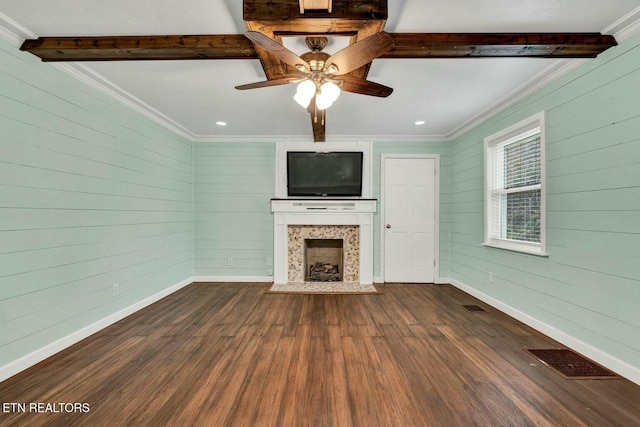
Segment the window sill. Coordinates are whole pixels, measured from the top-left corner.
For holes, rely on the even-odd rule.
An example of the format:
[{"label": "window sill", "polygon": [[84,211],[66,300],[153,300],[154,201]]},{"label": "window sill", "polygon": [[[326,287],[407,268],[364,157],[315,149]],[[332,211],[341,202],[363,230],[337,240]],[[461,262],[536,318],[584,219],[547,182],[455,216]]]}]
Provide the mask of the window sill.
[{"label": "window sill", "polygon": [[519,253],[523,254],[536,256],[544,258],[548,258],[549,254],[545,252],[536,251],[536,250],[511,246],[504,246],[496,244],[488,243],[482,243],[482,246],[506,251]]}]

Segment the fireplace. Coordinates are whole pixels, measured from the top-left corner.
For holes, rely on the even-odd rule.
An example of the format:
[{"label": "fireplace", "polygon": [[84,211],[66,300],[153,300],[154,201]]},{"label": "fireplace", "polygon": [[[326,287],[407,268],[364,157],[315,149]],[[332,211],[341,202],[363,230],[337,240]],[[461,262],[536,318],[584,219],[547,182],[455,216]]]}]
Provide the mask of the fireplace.
[{"label": "fireplace", "polygon": [[325,282],[342,281],[343,263],[343,239],[305,239],[304,244],[305,281],[318,281]]},{"label": "fireplace", "polygon": [[[371,199],[349,200],[328,200],[272,199],[272,210],[274,214],[274,283],[280,284],[309,281],[308,268],[309,261],[305,262],[305,246],[309,246],[308,240],[342,241],[342,264],[337,263],[341,282],[357,282],[363,284],[373,284],[373,212],[375,212],[376,201]],[[323,242],[320,246],[334,246],[336,242],[332,243]],[[331,261],[320,259],[312,262],[326,263]]]},{"label": "fireplace", "polygon": [[[355,225],[289,225],[287,242],[288,252],[288,282],[297,282],[310,281],[310,267],[317,262],[337,264],[339,269],[340,281],[359,282],[359,257],[360,250],[359,227]],[[312,259],[308,261],[309,249],[311,253]],[[333,280],[321,280],[325,281],[335,281]]]}]

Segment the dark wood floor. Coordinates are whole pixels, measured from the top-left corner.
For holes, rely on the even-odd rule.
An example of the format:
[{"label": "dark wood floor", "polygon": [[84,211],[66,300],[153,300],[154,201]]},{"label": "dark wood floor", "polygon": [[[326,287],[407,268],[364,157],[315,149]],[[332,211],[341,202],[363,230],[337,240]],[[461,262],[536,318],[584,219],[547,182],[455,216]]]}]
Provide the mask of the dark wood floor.
[{"label": "dark wood floor", "polygon": [[[524,349],[562,346],[450,286],[386,284],[383,295],[292,295],[264,294],[265,284],[193,284],[20,374],[0,384],[0,403],[27,403],[27,412],[0,413],[0,425],[25,425],[276,426],[594,426],[640,426],[640,387],[625,380],[567,380],[529,355]],[[29,413],[29,403],[87,403],[89,412],[63,413]],[[464,303],[483,306],[487,312],[469,312],[461,307]]]}]

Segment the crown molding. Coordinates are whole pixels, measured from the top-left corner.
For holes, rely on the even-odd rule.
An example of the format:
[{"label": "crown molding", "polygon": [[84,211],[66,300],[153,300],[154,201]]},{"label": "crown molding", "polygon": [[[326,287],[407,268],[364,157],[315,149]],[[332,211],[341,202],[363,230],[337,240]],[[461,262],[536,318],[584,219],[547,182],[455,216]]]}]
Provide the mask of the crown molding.
[{"label": "crown molding", "polygon": [[[482,123],[520,101],[584,64],[591,59],[565,59],[549,66],[517,88],[501,101],[495,104],[453,130],[444,137],[449,141],[456,139],[476,126]],[[601,31],[602,34],[612,34],[619,43],[640,32],[640,6],[633,10],[612,24]]]},{"label": "crown molding", "polygon": [[37,38],[37,35],[21,25],[6,15],[0,12],[0,38],[19,48],[25,38]]},{"label": "crown molding", "polygon": [[[81,63],[63,62],[52,63],[48,64],[60,70],[129,108],[139,113],[178,135],[190,141],[194,141],[198,137],[186,128],[138,98],[112,82],[100,74]],[[19,49],[25,38],[34,39],[39,36],[4,14],[0,13],[0,37]]]},{"label": "crown molding", "polygon": [[619,43],[627,39],[640,32],[640,5],[616,21],[601,31],[604,34],[612,34]]},{"label": "crown molding", "polygon": [[80,63],[56,62],[58,63],[51,63],[52,66],[66,73],[96,90],[104,94],[125,106],[139,113],[178,135],[192,142],[197,137],[185,127],[122,88],[110,81],[99,73]]},{"label": "crown molding", "polygon": [[453,130],[446,136],[446,140],[451,141],[456,139],[472,129],[488,120],[513,105],[538,91],[563,76],[587,62],[589,59],[563,59],[547,67],[518,87],[502,100],[472,118]]},{"label": "crown molding", "polygon": [[[431,143],[440,142],[448,142],[452,139],[442,135],[332,135],[326,137],[326,142],[355,142],[364,140],[376,142],[410,142],[422,143],[427,142]],[[215,143],[236,142],[240,143],[251,142],[273,142],[278,140],[282,140],[298,142],[307,142],[314,143],[310,135],[284,135],[270,136],[238,135],[213,135],[205,136],[199,135],[192,138],[192,142]],[[324,142],[319,142],[314,144],[320,145]]]}]

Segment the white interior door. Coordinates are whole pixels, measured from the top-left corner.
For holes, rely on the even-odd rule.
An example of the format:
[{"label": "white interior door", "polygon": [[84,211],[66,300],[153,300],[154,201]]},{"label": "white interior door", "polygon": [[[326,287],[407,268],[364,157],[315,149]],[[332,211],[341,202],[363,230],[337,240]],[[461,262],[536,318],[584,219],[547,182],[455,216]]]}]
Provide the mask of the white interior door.
[{"label": "white interior door", "polygon": [[384,281],[389,282],[408,282],[433,283],[435,278],[436,218],[436,158],[384,158],[384,219]]}]

